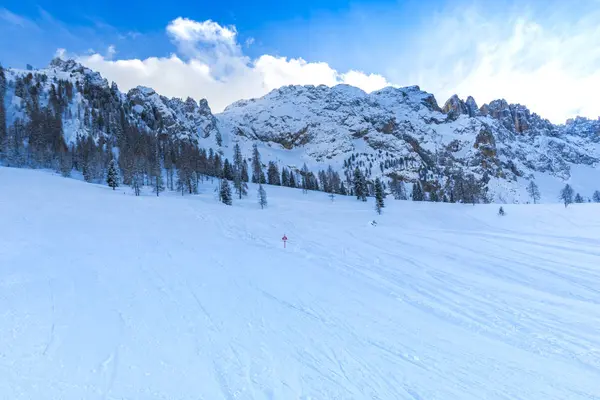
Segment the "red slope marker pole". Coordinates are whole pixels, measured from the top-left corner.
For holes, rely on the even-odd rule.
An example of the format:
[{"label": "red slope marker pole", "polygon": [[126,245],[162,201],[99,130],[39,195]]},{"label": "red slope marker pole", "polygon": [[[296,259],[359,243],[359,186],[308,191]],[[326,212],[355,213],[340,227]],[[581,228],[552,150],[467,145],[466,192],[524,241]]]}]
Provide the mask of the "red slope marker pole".
[{"label": "red slope marker pole", "polygon": [[284,235],[282,239],[282,240],[284,244],[284,248],[286,248],[286,243],[288,239],[287,238],[285,234]]}]

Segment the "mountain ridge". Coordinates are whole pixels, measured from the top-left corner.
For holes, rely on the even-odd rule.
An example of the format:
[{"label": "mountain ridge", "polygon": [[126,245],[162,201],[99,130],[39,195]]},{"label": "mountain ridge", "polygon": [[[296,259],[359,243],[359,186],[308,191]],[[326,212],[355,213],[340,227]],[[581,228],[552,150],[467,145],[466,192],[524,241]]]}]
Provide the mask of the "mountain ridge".
[{"label": "mountain ridge", "polygon": [[[554,124],[519,104],[510,104],[502,98],[478,107],[475,99],[469,96],[466,101],[453,94],[440,108],[434,95],[414,86],[401,88],[389,87],[369,93],[348,85],[327,86],[323,85],[289,85],[273,90],[261,98],[235,101],[220,113],[213,113],[206,100],[168,98],[157,93],[152,89],[139,86],[123,93],[96,72],[72,60],[54,59],[47,68],[34,71],[7,69],[7,126],[19,118],[27,118],[23,99],[15,93],[15,81],[34,74],[46,76],[39,88],[41,105],[59,79],[75,84],[75,95],[62,110],[64,136],[67,144],[73,144],[78,137],[111,137],[111,122],[120,118],[148,133],[193,141],[199,146],[216,148],[227,157],[236,142],[247,155],[256,142],[271,161],[297,169],[305,163],[312,171],[330,165],[342,173],[350,185],[352,172],[358,166],[370,180],[380,176],[389,182],[394,176],[407,184],[418,184],[427,188],[428,197],[436,190],[440,198],[458,184],[456,180],[471,176],[481,185],[481,201],[526,202],[525,185],[541,174],[554,180],[553,187],[571,180],[573,170],[588,166],[593,176],[584,180],[597,180],[600,157],[600,121],[579,117],[559,125]],[[104,115],[105,125],[96,126],[80,116],[84,113]],[[585,183],[581,189],[591,193],[594,188]]]}]

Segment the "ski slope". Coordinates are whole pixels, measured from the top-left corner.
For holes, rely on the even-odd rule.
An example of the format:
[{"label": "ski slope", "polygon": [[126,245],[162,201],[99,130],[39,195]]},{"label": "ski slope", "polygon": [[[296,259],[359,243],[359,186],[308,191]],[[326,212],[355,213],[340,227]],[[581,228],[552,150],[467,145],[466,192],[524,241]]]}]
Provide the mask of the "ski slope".
[{"label": "ski slope", "polygon": [[[545,399],[600,399],[600,205],[505,205],[505,217],[497,217],[498,206],[408,202],[388,200],[382,217],[375,214],[372,203],[337,197],[333,203],[323,194],[266,186],[270,206],[261,211],[252,185],[249,197],[229,207],[218,203],[209,182],[198,196],[133,196],[128,187],[116,191],[39,171],[0,168],[0,399],[20,400],[255,399],[407,399],[418,400]],[[285,250],[280,239],[285,233],[289,239]]]}]

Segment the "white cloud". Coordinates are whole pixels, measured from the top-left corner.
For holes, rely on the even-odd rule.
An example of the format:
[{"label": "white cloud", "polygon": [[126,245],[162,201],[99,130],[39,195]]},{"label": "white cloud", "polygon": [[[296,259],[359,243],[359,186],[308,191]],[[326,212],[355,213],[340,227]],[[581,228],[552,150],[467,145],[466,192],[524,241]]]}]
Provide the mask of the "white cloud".
[{"label": "white cloud", "polygon": [[98,54],[79,57],[82,62],[97,70],[124,89],[140,85],[150,86],[167,96],[206,98],[216,113],[238,99],[259,97],[280,86],[291,84],[323,84],[331,86],[342,83],[356,86],[368,92],[390,85],[390,81],[403,85],[420,85],[422,89],[435,94],[441,104],[454,93],[463,98],[472,95],[480,105],[498,98],[525,105],[542,116],[558,123],[576,115],[597,118],[600,113],[600,27],[600,9],[592,8],[575,16],[566,9],[556,8],[541,21],[541,13],[521,8],[497,11],[472,7],[458,7],[457,9],[434,14],[422,23],[423,28],[414,30],[409,40],[404,39],[401,49],[390,48],[390,56],[373,65],[385,69],[387,77],[353,70],[338,71],[325,62],[309,62],[299,58],[288,58],[265,54],[253,59],[245,55],[235,27],[224,27],[213,21],[200,22],[182,18],[171,21],[166,30],[176,47],[176,54],[161,58],[112,60],[110,52],[105,56]]},{"label": "white cloud", "polygon": [[66,49],[62,48],[58,48],[55,53],[54,57],[63,58],[63,59],[67,57],[67,53]]},{"label": "white cloud", "polygon": [[185,18],[179,17],[168,24],[167,31],[177,39],[183,41],[190,41],[195,42],[199,41],[210,42],[226,42],[233,46],[236,46],[236,38],[237,32],[235,27],[222,27],[217,23],[210,20],[199,22]]},{"label": "white cloud", "polygon": [[318,62],[308,62],[302,59],[290,59],[268,55],[263,55],[253,60],[243,54],[242,49],[237,40],[237,32],[235,27],[224,27],[213,21],[199,22],[183,18],[177,18],[168,25],[167,31],[177,47],[178,53],[167,57],[150,57],[144,60],[136,59],[111,60],[111,51],[106,57],[98,53],[78,57],[79,61],[91,68],[98,71],[109,80],[115,81],[123,91],[139,85],[153,87],[157,92],[170,97],[192,97],[196,99],[206,98],[214,112],[220,112],[228,105],[238,100],[259,97],[278,87],[291,84],[323,84],[331,86],[342,83],[354,85],[366,91],[373,91],[389,85],[383,76],[372,74],[368,75],[358,71],[339,72],[326,63]]},{"label": "white cloud", "polygon": [[117,48],[113,45],[109,45],[109,46],[107,49],[107,53],[106,57],[109,59],[112,59],[117,52],[116,49]]},{"label": "white cloud", "polygon": [[557,9],[550,15],[519,9],[496,15],[476,8],[464,8],[457,12],[443,13],[434,17],[427,25],[437,27],[416,34],[413,51],[417,56],[411,65],[395,74],[389,74],[392,79],[405,75],[411,81],[402,84],[418,84],[423,88],[436,94],[441,104],[454,93],[464,98],[471,94],[480,104],[505,97],[507,101],[526,105],[534,112],[557,123],[564,123],[566,119],[578,115],[596,118],[600,115],[600,49],[600,9],[574,16],[566,9]]}]

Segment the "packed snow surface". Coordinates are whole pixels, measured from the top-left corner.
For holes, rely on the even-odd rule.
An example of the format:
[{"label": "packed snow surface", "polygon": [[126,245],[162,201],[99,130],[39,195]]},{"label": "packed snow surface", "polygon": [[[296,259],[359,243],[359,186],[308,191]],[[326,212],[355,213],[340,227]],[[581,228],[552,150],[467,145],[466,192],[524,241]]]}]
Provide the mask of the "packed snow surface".
[{"label": "packed snow surface", "polygon": [[[181,197],[175,194],[133,196],[129,188],[112,189],[59,177],[46,172],[0,168],[0,398],[13,400],[146,399],[411,399],[415,400],[482,399],[600,399],[600,205],[506,205],[504,218],[497,215],[498,206],[425,203],[387,200],[383,216],[376,216],[372,203],[338,197],[332,203],[325,194],[266,186],[270,206],[262,211],[256,201],[256,188],[251,185],[249,197],[229,207],[216,202],[213,183],[203,184],[201,195]],[[285,234],[289,239],[285,250],[280,239]]]}]

